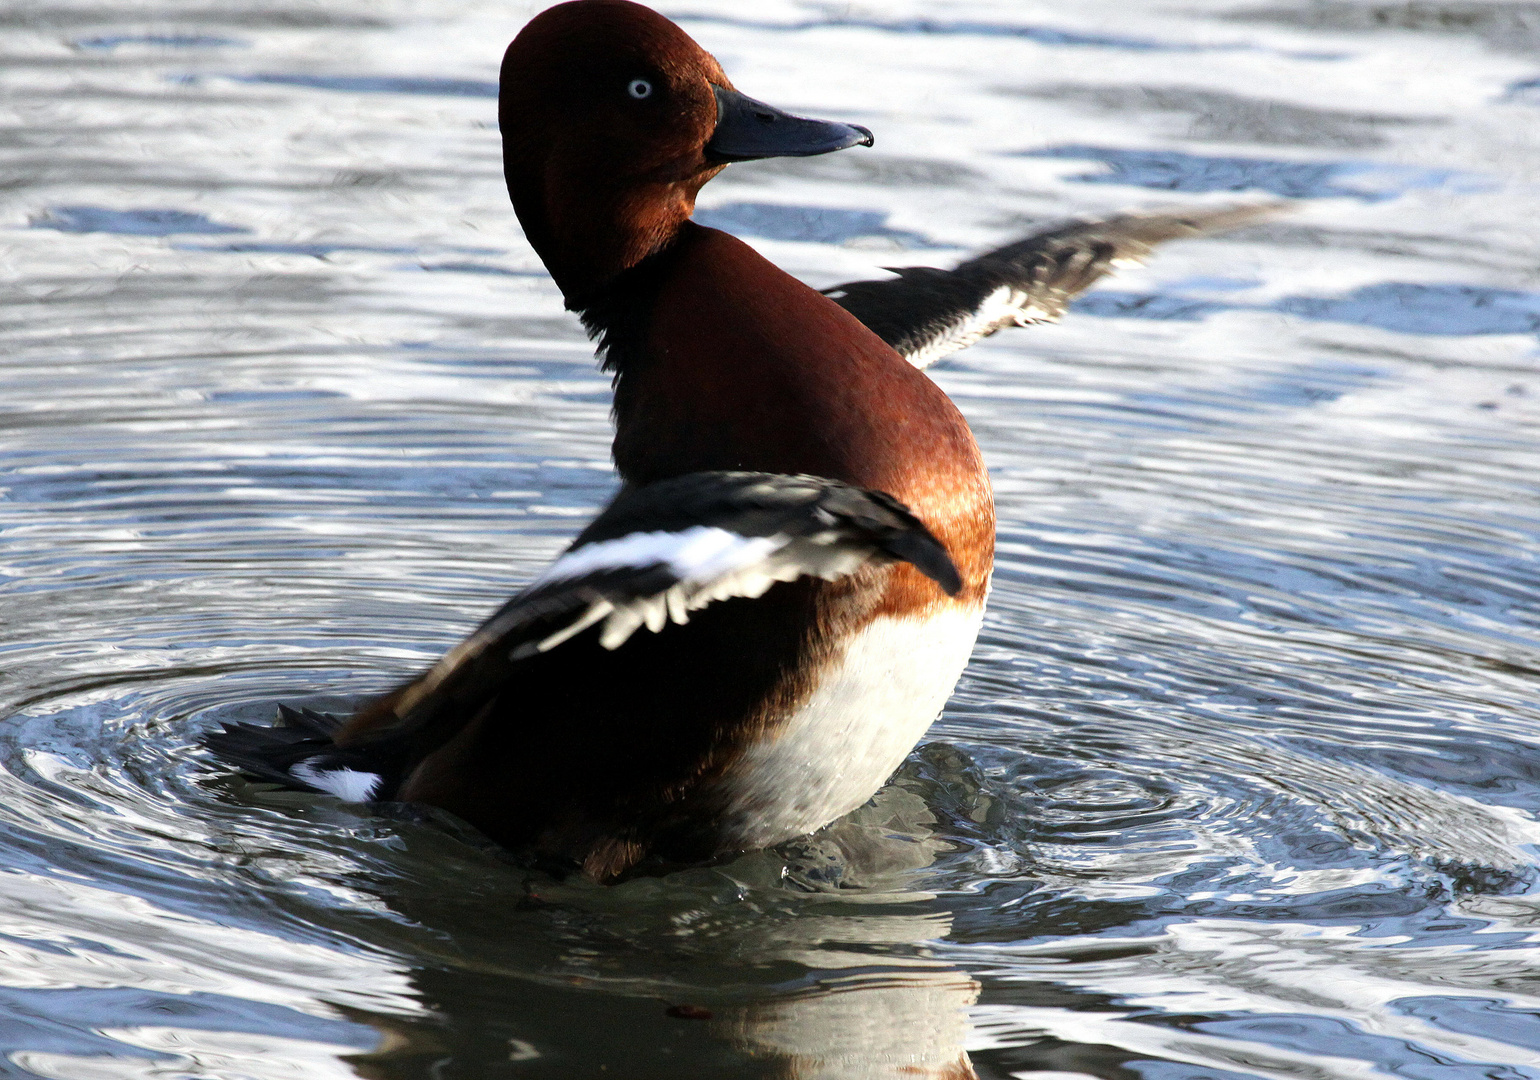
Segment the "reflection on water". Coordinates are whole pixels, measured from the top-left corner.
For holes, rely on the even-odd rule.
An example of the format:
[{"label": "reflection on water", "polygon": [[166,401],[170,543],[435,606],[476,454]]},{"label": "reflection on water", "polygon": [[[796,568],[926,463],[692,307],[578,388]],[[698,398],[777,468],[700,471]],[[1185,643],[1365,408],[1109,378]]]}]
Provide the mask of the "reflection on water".
[{"label": "reflection on water", "polygon": [[[1305,319],[1358,324],[1411,334],[1458,336],[1535,333],[1540,327],[1540,294],[1455,283],[1385,282],[1356,289],[1339,296],[1286,296],[1254,309],[1280,311]],[[1246,310],[1250,304],[1201,298],[1174,290],[1162,293],[1133,293],[1108,288],[1089,295],[1074,304],[1078,313],[1116,317],[1197,321],[1222,311]],[[1225,283],[1193,282],[1188,286],[1230,294],[1251,285]]]},{"label": "reflection on water", "polygon": [[702,224],[729,231],[740,236],[779,240],[837,244],[866,239],[885,241],[896,247],[935,247],[922,235],[911,231],[892,229],[885,224],[886,215],[880,212],[841,209],[830,207],[753,203],[732,203],[703,210],[696,217]]},{"label": "reflection on water", "polygon": [[1078,31],[1060,27],[977,20],[953,20],[922,17],[892,19],[864,18],[847,15],[826,14],[817,18],[782,21],[754,20],[696,11],[669,11],[671,16],[694,31],[697,26],[714,25],[782,33],[831,28],[856,28],[886,34],[937,36],[973,36],[1019,38],[1051,46],[1187,52],[1201,50],[1204,46],[1186,42],[1165,42],[1116,34]]},{"label": "reflection on water", "polygon": [[610,492],[608,381],[517,228],[502,188],[492,95],[500,47],[536,5],[277,3],[251,7],[27,6],[0,13],[4,388],[0,401],[0,1073],[22,1077],[1095,1077],[1112,1080],[1540,1078],[1535,810],[1540,809],[1537,298],[1532,203],[1533,24],[1523,3],[1078,4],[772,5],[752,14],[709,0],[674,10],[755,96],[874,127],[874,151],[734,167],[705,190],[701,212],[818,287],[877,273],[883,263],[946,262],[1062,216],[1272,192],[1302,203],[1293,216],[1226,239],[1182,244],[1082,301],[1063,325],[1000,335],[935,369],[981,436],[1003,523],[995,591],[974,666],[926,744],[873,802],[823,833],[729,863],[603,890],[536,876],[446,821],[261,790],[223,773],[195,749],[199,732],[290,700],[340,708],[426,664],[559,548]]},{"label": "reflection on water", "polygon": [[229,77],[241,82],[282,85],[357,93],[377,93],[490,98],[495,100],[498,94],[497,82],[473,80],[430,78],[413,78],[378,76],[312,76],[289,74],[257,74]]},{"label": "reflection on water", "polygon": [[1388,166],[1355,161],[1325,162],[1275,160],[1251,157],[1201,155],[1178,151],[1129,150],[1124,148],[1070,145],[1022,151],[1021,156],[1096,161],[1110,166],[1107,171],[1073,175],[1065,179],[1086,183],[1113,184],[1191,193],[1262,191],[1293,199],[1349,197],[1370,201],[1396,198],[1418,188],[1445,186],[1462,179],[1452,171]]},{"label": "reflection on water", "polygon": [[[380,1049],[365,1058],[365,1076],[413,1076],[452,1048],[451,1075],[478,1076],[514,1055],[528,1076],[565,1076],[575,1067],[659,1078],[698,1068],[765,1077],[970,1077],[965,1009],[975,1001],[979,986],[964,970],[932,955],[927,943],[948,933],[948,918],[904,886],[906,877],[940,847],[925,800],[901,789],[892,789],[802,850],[755,854],[723,867],[625,883],[610,890],[521,876],[498,866],[498,895],[479,887],[454,925],[454,940],[421,952],[411,982],[428,1011],[414,1020],[350,1011],[351,1018],[378,1027],[386,1036]],[[394,881],[389,884],[391,909],[424,926],[446,917],[440,881]],[[465,1002],[485,998],[467,1021]],[[579,1045],[571,1037],[575,1027],[587,1033]]]},{"label": "reflection on water", "polygon": [[147,209],[117,210],[88,206],[59,206],[49,208],[30,222],[34,228],[45,228],[74,233],[99,232],[147,236],[166,236],[182,234],[215,234],[248,232],[245,228],[212,222],[205,215],[170,209]]}]

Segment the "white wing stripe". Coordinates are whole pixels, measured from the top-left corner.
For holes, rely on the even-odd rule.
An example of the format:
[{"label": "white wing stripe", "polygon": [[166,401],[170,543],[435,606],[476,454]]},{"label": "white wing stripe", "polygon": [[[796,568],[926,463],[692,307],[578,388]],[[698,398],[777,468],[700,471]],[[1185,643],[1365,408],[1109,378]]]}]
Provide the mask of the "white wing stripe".
[{"label": "white wing stripe", "polygon": [[[650,595],[594,597],[567,624],[541,638],[514,643],[506,655],[512,662],[547,651],[600,623],[599,645],[615,650],[643,626],[656,633],[670,623],[686,624],[690,612],[732,597],[756,598],[775,584],[807,575],[833,580],[858,570],[877,553],[873,543],[842,540],[831,516],[829,530],[801,537],[780,534],[753,538],[715,526],[693,526],[684,530],[639,532],[578,547],[559,558],[526,588],[526,594],[569,581],[597,572],[665,565],[675,582]],[[403,717],[439,688],[444,679],[516,627],[528,614],[515,602],[450,651],[424,676],[405,690],[393,710]],[[351,799],[367,799],[374,788],[354,796],[369,774],[319,773],[303,764],[290,769],[298,779]],[[349,786],[347,795],[338,786]]]},{"label": "white wing stripe", "polygon": [[781,536],[749,538],[719,527],[695,526],[680,532],[644,532],[590,544],[561,556],[530,587],[576,578],[604,569],[637,568],[663,562],[680,581],[701,581],[758,562],[786,544],[787,538]]},{"label": "white wing stripe", "polygon": [[975,310],[961,314],[956,322],[935,334],[916,350],[905,355],[912,365],[923,370],[938,360],[960,349],[967,347],[1007,326],[1026,326],[1058,320],[1058,314],[1037,302],[1038,298],[1032,292],[1003,284],[983,299]]}]

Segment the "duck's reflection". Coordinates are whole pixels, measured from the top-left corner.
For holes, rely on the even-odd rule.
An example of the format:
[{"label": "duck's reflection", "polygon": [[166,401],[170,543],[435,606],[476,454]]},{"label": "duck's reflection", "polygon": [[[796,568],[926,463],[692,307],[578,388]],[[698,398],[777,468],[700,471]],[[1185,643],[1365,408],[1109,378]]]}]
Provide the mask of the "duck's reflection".
[{"label": "duck's reflection", "polygon": [[959,971],[938,966],[896,974],[887,979],[855,978],[848,986],[826,985],[810,993],[750,1002],[723,1018],[717,1033],[747,1054],[775,1062],[777,1075],[804,1080],[931,1077],[959,1080],[976,1076],[963,1046],[968,1030],[964,1009],[976,999],[978,984]]},{"label": "duck's reflection", "polygon": [[950,922],[913,886],[946,843],[933,833],[934,818],[921,797],[894,785],[848,819],[787,849],[745,857],[727,866],[633,881],[607,888],[537,879],[525,881],[525,899],[495,912],[468,896],[463,907],[398,888],[388,902],[400,915],[442,935],[443,952],[419,963],[411,975],[427,1012],[417,1018],[348,1013],[382,1032],[380,1049],[352,1060],[360,1075],[376,1080],[416,1077],[781,1077],[800,1080],[975,1077],[964,1045],[969,1031],[966,1012],[979,986],[958,968],[927,956],[924,943],[946,934]]}]

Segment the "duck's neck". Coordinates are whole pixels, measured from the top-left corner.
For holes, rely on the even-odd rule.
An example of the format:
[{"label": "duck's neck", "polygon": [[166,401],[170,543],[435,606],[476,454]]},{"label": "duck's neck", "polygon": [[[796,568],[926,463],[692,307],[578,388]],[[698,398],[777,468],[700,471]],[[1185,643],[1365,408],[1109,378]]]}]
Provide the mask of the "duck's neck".
[{"label": "duck's neck", "polygon": [[565,296],[569,309],[580,310],[624,272],[668,245],[693,209],[693,193],[665,189],[654,193],[638,207],[628,207],[616,193],[603,192],[591,197],[555,200],[543,198],[509,183],[515,210],[527,237]]},{"label": "duck's neck", "polygon": [[512,204],[527,237],[561,289],[571,310],[583,310],[622,274],[670,245],[690,218],[699,188],[721,169],[721,165],[667,165],[642,175],[611,175],[587,166],[581,147],[528,147],[510,135],[504,143],[505,177]]}]

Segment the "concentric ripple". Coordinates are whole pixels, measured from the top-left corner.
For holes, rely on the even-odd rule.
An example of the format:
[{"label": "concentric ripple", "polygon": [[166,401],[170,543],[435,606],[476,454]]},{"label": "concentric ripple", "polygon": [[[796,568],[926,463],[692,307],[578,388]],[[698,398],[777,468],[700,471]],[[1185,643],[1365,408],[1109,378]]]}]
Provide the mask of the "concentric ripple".
[{"label": "concentric ripple", "polygon": [[[219,722],[267,718],[279,700],[344,710],[426,665],[561,547],[611,491],[607,379],[506,207],[492,99],[500,47],[527,12],[489,3],[279,2],[256,7],[26,5],[0,14],[0,275],[0,1073],[7,1077],[959,1077],[1264,1080],[1538,1080],[1536,813],[1540,811],[1540,463],[1533,191],[1533,46],[1523,3],[1156,5],[897,1],[880,11],[793,2],[750,13],[722,0],[667,6],[755,97],[875,128],[876,150],[734,166],[702,192],[701,212],[817,287],[956,257],[1068,215],[1287,195],[1294,215],[1229,238],[1179,244],[1081,301],[1062,325],[1001,334],[933,369],[975,428],[991,468],[1001,520],[994,592],[975,660],[931,736],[873,801],[821,833],[727,863],[601,889],[535,874],[451,820],[403,807],[376,812],[264,789],[226,773],[197,744]],[[582,760],[516,762],[584,780]]]}]

